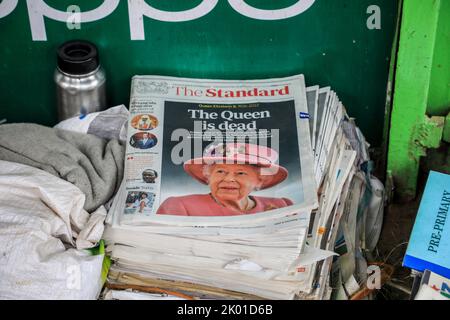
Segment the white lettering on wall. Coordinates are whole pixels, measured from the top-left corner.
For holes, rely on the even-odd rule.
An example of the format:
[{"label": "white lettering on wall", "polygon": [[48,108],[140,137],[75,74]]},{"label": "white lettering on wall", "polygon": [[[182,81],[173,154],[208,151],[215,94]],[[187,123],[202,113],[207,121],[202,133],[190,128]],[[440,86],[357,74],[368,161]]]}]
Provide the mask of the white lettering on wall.
[{"label": "white lettering on wall", "polygon": [[[61,22],[67,22],[70,18],[72,14],[64,11],[60,11],[53,8],[48,5],[42,0],[27,0],[27,3],[32,37],[34,41],[46,41],[47,39],[44,17]],[[119,3],[119,0],[106,0],[98,7],[90,11],[81,12],[81,23],[96,21],[104,18],[112,13],[117,7]]]},{"label": "white lettering on wall", "polygon": [[[115,11],[119,4],[120,0],[104,0],[100,6],[90,11],[80,12],[74,9],[77,5],[71,5],[67,11],[60,11],[50,6],[43,0],[26,0],[32,37],[33,41],[47,41],[47,36],[45,22],[45,18],[66,23],[69,30],[80,29],[82,23],[97,21],[105,18]],[[147,4],[145,0],[128,0],[129,20],[131,40],[145,40],[144,17],[166,22],[181,22],[195,20],[200,18],[210,13],[216,6],[219,0],[204,0],[194,8],[178,12],[159,10]],[[256,8],[249,5],[243,0],[228,0],[231,7],[240,14],[253,19],[264,20],[280,20],[290,18],[300,14],[307,10],[314,4],[316,0],[299,0],[294,4],[286,8],[273,10],[265,10]],[[0,0],[0,18],[7,16],[16,9],[19,0]],[[372,27],[375,20],[371,20],[369,17]],[[374,9],[372,5],[368,10]]]},{"label": "white lettering on wall", "polygon": [[298,0],[298,2],[286,8],[274,10],[267,10],[255,8],[249,5],[243,0],[227,0],[233,8],[235,10],[241,14],[250,18],[261,20],[278,20],[290,18],[298,15],[304,12],[310,8],[314,4],[315,0]]},{"label": "white lettering on wall", "polygon": [[10,14],[16,7],[18,3],[18,0],[4,0],[0,2],[0,18],[2,18]]},{"label": "white lettering on wall", "polygon": [[143,0],[128,0],[130,26],[131,40],[145,40],[145,36],[143,16],[145,16],[156,20],[168,22],[178,22],[194,20],[206,15],[214,9],[218,2],[218,0],[204,0],[196,7],[188,10],[175,12],[170,11],[170,12],[156,9],[150,6]]}]

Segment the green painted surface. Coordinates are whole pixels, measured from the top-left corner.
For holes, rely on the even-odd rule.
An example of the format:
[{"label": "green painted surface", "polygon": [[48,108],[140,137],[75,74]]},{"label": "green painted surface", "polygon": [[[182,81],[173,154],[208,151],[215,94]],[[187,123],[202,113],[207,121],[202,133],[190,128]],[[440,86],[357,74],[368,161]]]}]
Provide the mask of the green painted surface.
[{"label": "green painted surface", "polygon": [[413,141],[414,140],[418,146],[423,147],[423,152],[421,152],[422,157],[426,155],[426,149],[435,148],[439,148],[442,140],[445,121],[445,117],[435,117],[429,118],[425,116],[425,120],[422,124],[418,126],[418,129],[413,137]]},{"label": "green painted surface", "polygon": [[[378,162],[375,162],[375,170],[374,174],[378,177],[383,180],[388,181],[389,177],[387,170],[387,161],[389,142],[389,137],[391,120],[392,110],[395,79],[396,68],[397,60],[397,54],[399,45],[399,41],[401,21],[402,10],[398,10],[398,13],[393,44],[391,51],[391,56],[389,72],[388,77],[388,82],[385,105],[384,130],[383,132],[382,147],[380,151],[380,155],[378,158]],[[399,6],[401,9],[404,0],[399,0]]]},{"label": "green painted surface", "polygon": [[[131,41],[127,1],[121,0],[118,7],[112,14],[101,20],[82,24],[80,30],[68,30],[63,23],[49,19],[45,19],[48,42],[32,42],[26,0],[20,0],[17,8],[9,15],[0,19],[0,78],[0,120],[6,118],[11,122],[36,122],[52,126],[56,120],[54,93],[52,78],[55,61],[55,48],[66,40],[80,38],[93,41],[99,46],[103,63],[108,75],[108,92],[110,105],[128,104],[131,76],[138,74],[156,74],[186,77],[240,79],[276,77],[305,73],[308,85],[330,85],[336,90],[352,116],[356,117],[358,123],[373,146],[381,146],[384,118],[384,110],[391,46],[394,34],[397,11],[397,0],[317,0],[306,12],[285,20],[265,21],[248,18],[232,9],[228,1],[221,0],[210,13],[196,20],[185,22],[164,22],[144,17],[146,41]],[[148,4],[162,10],[176,11],[190,9],[201,3],[201,0],[147,0]],[[100,6],[102,0],[45,0],[48,4],[60,10],[65,10],[69,4],[79,4],[83,12]],[[262,9],[280,9],[295,4],[299,0],[246,0],[246,3]],[[368,9],[372,4],[381,8],[381,30],[371,30],[367,29]]]},{"label": "green painted surface", "polygon": [[446,116],[450,110],[450,0],[445,0],[441,2],[439,21],[437,27],[436,42],[433,59],[433,65],[428,103],[428,114],[435,116]]},{"label": "green painted surface", "polygon": [[443,136],[443,140],[448,143],[450,143],[450,113],[446,116],[445,123]]},{"label": "green painted surface", "polygon": [[430,145],[428,133],[433,134],[428,130],[430,125],[425,117],[430,96],[430,85],[432,77],[434,51],[438,32],[441,4],[449,0],[424,1],[420,0],[404,0],[402,20],[394,96],[394,103],[391,122],[388,162],[388,169],[393,175],[399,197],[407,200],[415,197],[418,170],[420,157],[425,154],[425,147]]}]

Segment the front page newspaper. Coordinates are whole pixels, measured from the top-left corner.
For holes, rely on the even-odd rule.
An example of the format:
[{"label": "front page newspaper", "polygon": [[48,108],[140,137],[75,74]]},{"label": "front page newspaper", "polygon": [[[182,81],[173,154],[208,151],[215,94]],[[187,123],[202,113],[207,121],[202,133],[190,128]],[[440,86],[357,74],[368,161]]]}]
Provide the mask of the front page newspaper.
[{"label": "front page newspaper", "polygon": [[204,80],[153,76],[135,76],[132,81],[124,182],[121,195],[115,208],[119,212],[121,224],[151,224],[216,226],[221,224],[252,223],[276,218],[281,219],[291,215],[310,211],[317,207],[317,196],[305,85],[303,75],[280,79],[245,81]]}]

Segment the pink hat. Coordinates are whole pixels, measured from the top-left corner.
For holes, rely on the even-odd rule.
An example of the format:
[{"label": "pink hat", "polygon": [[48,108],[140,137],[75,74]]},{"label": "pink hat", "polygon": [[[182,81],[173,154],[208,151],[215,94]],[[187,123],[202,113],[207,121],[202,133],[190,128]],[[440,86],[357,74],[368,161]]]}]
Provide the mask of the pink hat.
[{"label": "pink hat", "polygon": [[216,145],[206,149],[202,158],[192,159],[184,163],[184,170],[195,179],[204,184],[208,184],[207,177],[205,177],[203,168],[205,165],[220,164],[241,164],[254,165],[261,168],[260,175],[262,182],[261,189],[266,189],[280,183],[286,179],[288,175],[288,171],[284,167],[280,166],[275,163],[278,159],[278,153],[274,150],[270,148],[253,144],[237,143],[229,143]]}]

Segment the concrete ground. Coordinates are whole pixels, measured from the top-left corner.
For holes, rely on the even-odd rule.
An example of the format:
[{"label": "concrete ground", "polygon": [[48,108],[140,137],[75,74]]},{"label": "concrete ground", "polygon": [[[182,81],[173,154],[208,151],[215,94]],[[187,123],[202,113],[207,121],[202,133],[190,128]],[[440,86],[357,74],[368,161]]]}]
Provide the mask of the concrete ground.
[{"label": "concrete ground", "polygon": [[410,297],[410,292],[413,282],[411,275],[411,270],[402,267],[403,256],[404,257],[411,232],[413,227],[419,204],[418,200],[413,202],[402,204],[393,204],[388,207],[386,212],[383,230],[381,236],[377,249],[378,260],[395,267],[394,274],[390,282],[381,289],[377,297],[378,299],[397,300],[408,300]]},{"label": "concrete ground", "polygon": [[402,263],[407,247],[408,242],[415,220],[430,169],[450,174],[450,151],[449,144],[443,143],[442,147],[438,150],[429,150],[427,158],[422,159],[418,182],[418,193],[416,200],[406,203],[396,203],[395,199],[386,209],[383,229],[377,249],[376,255],[376,259],[396,267],[391,281],[385,286],[380,291],[377,296],[378,299],[396,300],[400,299],[404,300],[409,299],[409,291],[411,290],[413,282],[410,269],[402,268]]}]

